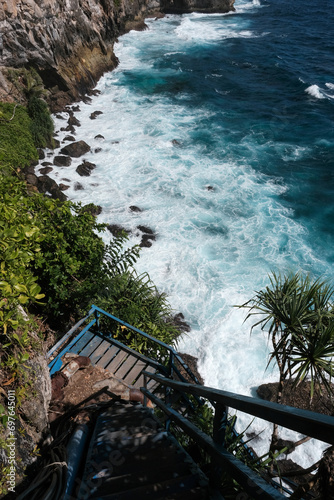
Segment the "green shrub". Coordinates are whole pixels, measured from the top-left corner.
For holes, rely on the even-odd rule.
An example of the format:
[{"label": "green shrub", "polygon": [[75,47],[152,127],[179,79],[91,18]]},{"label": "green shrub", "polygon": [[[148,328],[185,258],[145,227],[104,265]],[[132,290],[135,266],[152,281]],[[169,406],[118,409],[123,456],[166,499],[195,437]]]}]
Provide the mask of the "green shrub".
[{"label": "green shrub", "polygon": [[23,167],[29,165],[33,159],[37,161],[38,157],[31,130],[31,121],[25,108],[21,106],[10,103],[0,103],[0,171],[8,173],[12,168]]},{"label": "green shrub", "polygon": [[[170,345],[175,345],[176,339],[181,334],[171,321],[172,309],[168,303],[166,295],[159,292],[147,273],[138,276],[134,270],[129,270],[111,277],[106,281],[105,286],[94,300],[95,304],[131,325]],[[105,333],[112,332],[117,339],[140,352],[160,358],[166,355],[162,348],[157,349],[157,345],[131,330],[104,318],[100,324]]]},{"label": "green shrub", "polygon": [[31,269],[38,278],[38,281],[46,295],[45,313],[54,318],[64,314],[66,310],[72,314],[79,314],[91,304],[91,296],[95,294],[97,289],[101,285],[103,260],[105,248],[102,239],[95,233],[104,229],[105,225],[97,224],[95,218],[88,213],[82,211],[80,206],[69,202],[62,202],[39,195],[33,198],[32,212],[38,223],[43,233],[43,240],[41,244],[41,251],[31,264]]},{"label": "green shrub", "polygon": [[41,148],[48,147],[52,146],[53,139],[54,125],[46,102],[35,95],[32,95],[28,101],[28,112],[31,119],[31,131],[35,146]]}]

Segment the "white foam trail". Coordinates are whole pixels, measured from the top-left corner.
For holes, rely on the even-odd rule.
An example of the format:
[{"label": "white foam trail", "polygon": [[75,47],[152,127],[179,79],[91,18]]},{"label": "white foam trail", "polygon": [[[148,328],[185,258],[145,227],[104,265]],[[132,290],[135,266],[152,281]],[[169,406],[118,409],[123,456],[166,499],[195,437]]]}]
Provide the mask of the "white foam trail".
[{"label": "white foam trail", "polygon": [[249,12],[249,11],[264,7],[265,6],[260,3],[260,0],[254,0],[250,1],[244,0],[239,0],[239,1],[235,3],[236,14],[237,13],[241,14],[244,12]]},{"label": "white foam trail", "polygon": [[304,91],[313,97],[317,98],[318,99],[324,99],[325,97],[321,91],[319,86],[315,84],[310,86]]},{"label": "white foam trail", "polygon": [[221,23],[210,23],[210,25],[204,24],[201,26],[196,22],[189,18],[185,18],[179,27],[175,31],[176,34],[180,39],[197,43],[209,42],[235,38],[256,38],[268,35],[268,33],[256,33],[250,30],[236,30],[232,23],[230,26],[227,22]]},{"label": "white foam trail", "polygon": [[[250,323],[244,323],[245,311],[232,307],[244,303],[267,284],[267,274],[272,269],[286,270],[314,265],[315,269],[322,265],[306,244],[307,229],[293,219],[291,211],[280,204],[280,196],[288,187],[254,170],[248,163],[248,157],[265,154],[272,144],[257,144],[251,135],[246,134],[242,145],[247,151],[244,158],[236,156],[221,128],[210,128],[210,136],[219,135],[219,154],[214,153],[199,141],[194,140],[194,134],[203,134],[213,112],[204,105],[186,106],[190,95],[186,89],[170,98],[154,88],[164,86],[169,76],[179,71],[177,57],[194,45],[195,29],[201,39],[216,40],[233,30],[229,16],[223,22],[217,15],[210,21],[203,16],[168,16],[160,21],[148,21],[151,30],[140,33],[133,31],[122,37],[115,48],[120,64],[114,72],[105,75],[98,84],[101,95],[93,97],[91,105],[80,103],[81,111],[76,114],[82,126],[76,128],[76,140],[85,140],[93,150],[84,157],[97,165],[89,178],[80,177],[76,170],[83,158],[73,159],[71,167],[55,167],[50,175],[58,182],[65,178],[70,179],[70,188],[65,192],[72,200],[102,205],[103,211],[97,220],[101,222],[121,224],[132,231],[131,243],[139,243],[136,228],[140,224],[151,227],[158,236],[153,246],[144,250],[137,266],[139,272],[147,271],[160,290],[166,292],[175,311],[182,311],[192,328],[191,333],[180,340],[180,349],[199,357],[200,369],[207,385],[252,396],[255,387],[262,383],[277,380],[277,369],[265,370],[270,348],[265,334],[257,329],[250,337]],[[280,142],[274,145],[281,157],[285,154],[288,161],[301,157],[306,151]],[[249,36],[253,32],[239,15],[235,33]],[[173,64],[158,73],[155,66],[157,58],[171,57]],[[269,429],[258,442],[259,450],[268,448]],[[60,141],[69,132],[59,131],[66,121],[55,118]],[[97,109],[104,112],[94,120],[90,120],[90,114]],[[140,207],[142,212],[129,211],[131,204]],[[85,190],[76,191],[74,185],[80,181]],[[96,134],[102,134],[105,139],[95,139]],[[57,154],[50,151],[50,161]],[[256,428],[261,429],[265,425],[260,422]],[[231,126],[226,118],[226,131]],[[106,233],[104,237],[107,242],[111,235]],[[95,148],[103,148],[100,152],[94,153]]]}]

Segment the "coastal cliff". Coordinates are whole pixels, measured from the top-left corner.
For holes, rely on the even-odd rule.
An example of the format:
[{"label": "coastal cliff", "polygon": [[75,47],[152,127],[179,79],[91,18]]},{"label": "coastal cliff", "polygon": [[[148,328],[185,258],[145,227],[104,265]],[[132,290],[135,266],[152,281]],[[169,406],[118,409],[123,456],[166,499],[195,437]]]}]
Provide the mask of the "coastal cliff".
[{"label": "coastal cliff", "polygon": [[57,95],[58,104],[51,100],[51,108],[56,109],[70,101],[77,100],[94,87],[103,73],[112,70],[118,62],[113,50],[115,39],[130,29],[146,27],[143,22],[145,17],[158,16],[164,13],[175,12],[179,13],[196,11],[207,12],[226,12],[234,10],[234,0],[160,0],[67,0],[0,0],[0,100],[9,100],[12,93],[11,83],[8,77],[8,68],[34,67],[43,80],[45,88],[51,90],[51,95]]}]

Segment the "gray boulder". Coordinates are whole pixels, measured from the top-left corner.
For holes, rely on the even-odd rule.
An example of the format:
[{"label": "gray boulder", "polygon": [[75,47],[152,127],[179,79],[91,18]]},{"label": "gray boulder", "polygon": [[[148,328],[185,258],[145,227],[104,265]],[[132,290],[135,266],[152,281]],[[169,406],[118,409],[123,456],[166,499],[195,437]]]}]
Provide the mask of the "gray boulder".
[{"label": "gray boulder", "polygon": [[91,174],[92,170],[96,168],[96,165],[92,163],[85,160],[84,160],[82,164],[81,164],[76,168],[76,172],[81,176],[88,176]]},{"label": "gray boulder", "polygon": [[91,148],[90,147],[86,142],[81,140],[67,145],[63,147],[60,151],[62,154],[77,158],[89,152]]},{"label": "gray boulder", "polygon": [[71,158],[68,156],[63,156],[59,155],[54,158],[53,164],[57,166],[66,167],[70,166],[72,162]]}]

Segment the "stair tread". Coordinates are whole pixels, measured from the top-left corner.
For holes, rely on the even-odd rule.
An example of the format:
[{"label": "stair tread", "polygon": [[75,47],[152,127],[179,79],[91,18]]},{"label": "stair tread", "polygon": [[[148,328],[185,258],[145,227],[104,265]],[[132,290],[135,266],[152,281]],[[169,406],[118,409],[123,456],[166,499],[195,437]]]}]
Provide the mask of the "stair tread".
[{"label": "stair tread", "polygon": [[153,478],[157,481],[176,472],[177,476],[191,470],[191,464],[186,453],[173,442],[168,435],[164,432],[161,439],[156,439],[160,435],[146,436],[133,440],[131,437],[127,442],[121,441],[110,441],[111,445],[106,454],[97,447],[93,448],[90,457],[93,463],[106,463],[111,453],[121,458],[109,468],[104,468],[104,476],[105,480],[112,481],[114,485],[129,482],[129,476],[131,475],[131,481],[152,482]]},{"label": "stair tread", "polygon": [[184,495],[179,498],[193,498],[193,495],[201,493],[200,498],[207,499],[207,490],[206,485],[198,485],[198,474],[189,474],[180,477],[166,479],[168,480],[142,485],[122,491],[111,492],[111,488],[106,488],[108,491],[103,488],[98,488],[98,491],[92,491],[90,498],[92,500],[134,500],[146,500],[148,497],[150,500],[157,499],[174,499],[176,495]]},{"label": "stair tread", "polygon": [[187,498],[188,492],[193,489],[192,495],[197,494],[196,498],[201,498],[202,486],[207,483],[207,478],[171,434],[167,433],[149,409],[137,404],[126,404],[118,402],[112,407],[100,414],[97,420],[89,448],[80,492],[89,489],[89,498],[96,499],[113,499],[148,498],[169,498],[169,495],[183,494],[183,498]]}]

